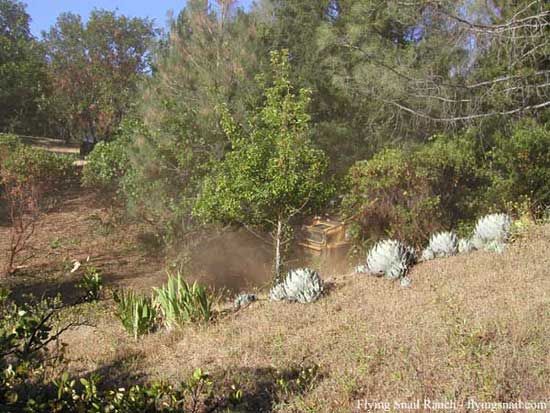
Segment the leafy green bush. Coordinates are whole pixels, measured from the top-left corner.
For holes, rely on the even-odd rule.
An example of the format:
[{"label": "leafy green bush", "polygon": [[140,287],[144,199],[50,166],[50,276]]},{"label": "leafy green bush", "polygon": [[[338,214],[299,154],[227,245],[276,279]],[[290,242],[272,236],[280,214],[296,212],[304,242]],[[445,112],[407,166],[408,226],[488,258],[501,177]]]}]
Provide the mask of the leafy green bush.
[{"label": "leafy green bush", "polygon": [[493,186],[490,192],[495,204],[501,207],[507,202],[515,202],[525,197],[529,198],[535,205],[536,212],[542,213],[545,207],[550,206],[550,124],[541,125],[531,121],[523,121],[513,126],[511,134],[499,134],[495,136],[495,145],[491,153],[494,176]]},{"label": "leafy green bush", "polygon": [[165,381],[156,381],[142,385],[133,385],[126,388],[118,387],[100,386],[101,377],[95,374],[76,379],[63,372],[62,354],[53,344],[57,344],[59,336],[72,324],[56,327],[62,321],[58,311],[63,307],[60,298],[37,301],[31,299],[28,303],[18,305],[9,299],[9,292],[0,288],[0,411],[38,413],[50,412],[67,413],[77,412],[100,413],[108,412],[117,413],[149,412],[154,413],[172,413],[202,410],[205,406],[219,403],[226,398],[222,395],[216,395],[213,390],[214,384],[209,375],[197,368],[190,377],[176,387]]},{"label": "leafy green bush", "polygon": [[108,142],[102,141],[97,144],[87,158],[88,163],[84,166],[82,174],[82,182],[84,186],[112,190],[118,190],[120,179],[124,176],[129,167],[129,161],[127,153],[127,143],[123,138]]},{"label": "leafy green bush", "polygon": [[43,191],[51,190],[57,187],[73,176],[75,171],[73,164],[74,159],[70,156],[57,154],[23,145],[17,145],[2,162],[0,166],[0,172],[5,185],[8,181],[15,182],[37,186]]},{"label": "leafy green bush", "polygon": [[124,328],[130,334],[137,340],[139,336],[149,333],[153,330],[156,318],[156,312],[152,302],[151,298],[139,295],[131,291],[120,290],[114,293],[114,299],[117,306],[116,311],[117,316],[121,321]]},{"label": "leafy green bush", "polygon": [[385,150],[374,156],[371,160],[358,162],[350,170],[347,178],[348,184],[348,190],[343,199],[342,207],[344,216],[352,222],[351,232],[359,243],[366,237],[376,240],[388,236],[401,239],[408,239],[421,243],[428,235],[441,227],[440,197],[432,191],[429,173],[425,168],[419,167],[414,163],[412,157],[402,150]]},{"label": "leafy green bush", "polygon": [[205,287],[195,282],[191,285],[184,280],[179,273],[175,276],[169,275],[166,285],[154,289],[155,295],[154,301],[158,306],[163,317],[163,321],[167,328],[171,329],[176,327],[180,327],[189,322],[208,322],[212,317],[212,299]]},{"label": "leafy green bush", "polygon": [[[19,305],[10,300],[8,291],[0,289],[0,406],[18,406],[22,400],[30,399],[36,395],[38,388],[37,383],[44,382],[46,369],[60,359],[61,355],[54,345],[60,335],[69,326],[55,328],[55,324],[59,324],[59,310],[62,305],[60,298],[46,299],[38,301],[28,296],[28,302]],[[22,411],[22,409],[8,407],[7,411]]]},{"label": "leafy green bush", "polygon": [[20,142],[16,135],[0,133],[0,166],[3,159],[18,146]]},{"label": "leafy green bush", "polygon": [[444,135],[432,137],[428,143],[419,146],[411,155],[415,165],[427,174],[432,193],[439,198],[438,210],[441,227],[446,229],[453,228],[463,221],[469,222],[474,221],[479,214],[487,212],[493,202],[484,195],[491,182],[491,175],[490,166],[483,157],[483,151],[476,138],[467,131],[461,135],[449,136]]},{"label": "leafy green bush", "polygon": [[83,292],[83,300],[88,301],[95,301],[99,300],[102,288],[103,288],[103,280],[101,272],[96,268],[92,266],[87,266],[84,271],[84,274],[81,280],[76,286]]},{"label": "leafy green bush", "polygon": [[487,210],[488,201],[484,195],[491,182],[487,163],[483,163],[480,154],[481,150],[468,134],[458,136],[438,136],[410,151],[394,149],[382,151],[369,160],[357,162],[350,170],[347,177],[348,189],[344,197],[342,205],[343,213],[352,223],[352,233],[359,243],[366,238],[372,241],[386,237],[409,240],[415,244],[420,244],[427,240],[430,234],[457,225],[463,221],[473,221],[478,214]]}]

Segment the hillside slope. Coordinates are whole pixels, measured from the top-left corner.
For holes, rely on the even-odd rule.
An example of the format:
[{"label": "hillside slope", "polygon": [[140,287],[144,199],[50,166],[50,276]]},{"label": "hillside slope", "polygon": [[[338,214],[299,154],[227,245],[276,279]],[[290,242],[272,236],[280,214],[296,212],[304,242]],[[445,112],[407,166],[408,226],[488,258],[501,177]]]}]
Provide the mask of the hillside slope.
[{"label": "hillside slope", "polygon": [[[550,396],[550,224],[532,228],[529,233],[518,239],[501,255],[479,251],[466,255],[419,264],[413,268],[410,275],[413,281],[411,288],[403,289],[396,283],[359,274],[324,276],[329,285],[328,294],[316,303],[308,305],[277,303],[261,300],[237,312],[224,312],[214,324],[173,333],[156,333],[136,342],[127,337],[107,304],[95,327],[82,327],[67,334],[64,339],[69,345],[67,355],[74,370],[81,373],[99,371],[112,379],[137,377],[183,379],[197,366],[209,372],[217,382],[234,384],[244,392],[243,401],[237,411],[318,412],[367,411],[364,401],[379,402],[371,411],[381,411],[394,403],[427,399],[435,402],[447,399],[458,403],[452,411],[467,411],[469,399],[479,402],[543,401]],[[411,409],[402,411],[425,411],[410,404]]]}]

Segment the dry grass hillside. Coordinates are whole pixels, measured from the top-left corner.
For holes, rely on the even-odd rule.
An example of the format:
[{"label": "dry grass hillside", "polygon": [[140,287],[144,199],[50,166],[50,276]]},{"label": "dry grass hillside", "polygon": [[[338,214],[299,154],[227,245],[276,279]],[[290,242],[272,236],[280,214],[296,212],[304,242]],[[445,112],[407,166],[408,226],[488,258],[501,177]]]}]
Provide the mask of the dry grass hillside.
[{"label": "dry grass hillside", "polygon": [[[550,400],[550,225],[531,227],[501,254],[481,252],[418,264],[411,271],[412,287],[404,289],[397,283],[360,274],[322,274],[329,288],[326,295],[314,304],[295,304],[275,303],[262,299],[236,312],[229,309],[230,303],[220,303],[220,312],[214,322],[205,326],[190,326],[181,331],[168,333],[161,331],[135,341],[127,335],[114,315],[112,299],[107,298],[97,304],[84,304],[73,310],[86,317],[90,323],[65,333],[62,340],[67,344],[66,357],[74,374],[99,372],[110,380],[122,384],[161,377],[178,382],[199,367],[210,373],[215,383],[228,389],[232,386],[243,391],[242,402],[232,411],[255,412],[343,412],[366,411],[365,402],[370,401],[371,411],[382,411],[393,403],[427,399],[432,401],[455,400],[457,412],[468,412],[467,400],[495,402],[536,401]],[[101,248],[126,245],[127,256],[110,254],[102,270],[125,268],[124,276],[114,277],[112,282],[132,286],[131,269],[135,269],[140,280],[154,268],[154,264],[112,234],[104,235],[95,233],[91,255],[103,256]],[[76,208],[73,236],[86,238],[88,233],[78,229],[77,220],[86,221],[82,209]],[[84,257],[90,244],[84,241],[70,247],[74,256]],[[162,282],[161,276],[151,276],[150,285]],[[408,411],[429,411],[410,404]]]}]

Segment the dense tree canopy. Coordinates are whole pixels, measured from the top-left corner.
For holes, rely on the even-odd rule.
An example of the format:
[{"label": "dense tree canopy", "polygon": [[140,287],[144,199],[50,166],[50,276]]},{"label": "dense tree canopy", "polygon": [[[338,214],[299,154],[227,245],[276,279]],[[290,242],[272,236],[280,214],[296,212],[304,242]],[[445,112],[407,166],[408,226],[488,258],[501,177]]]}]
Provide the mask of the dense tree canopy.
[{"label": "dense tree canopy", "polygon": [[43,52],[39,44],[31,35],[29,26],[30,18],[21,2],[14,0],[0,0],[0,131],[13,131],[27,133],[35,131],[40,128],[37,124],[43,119],[39,119],[39,109],[47,87]]},{"label": "dense tree canopy", "polygon": [[156,33],[151,20],[121,16],[114,12],[102,10],[94,10],[85,24],[79,15],[68,13],[60,15],[54,27],[44,34],[44,44],[53,91],[50,97],[50,116],[57,131],[67,139],[76,139],[87,133],[98,139],[111,139],[122,119],[128,112],[136,96],[138,82],[149,69],[149,55],[151,43],[154,39]]}]

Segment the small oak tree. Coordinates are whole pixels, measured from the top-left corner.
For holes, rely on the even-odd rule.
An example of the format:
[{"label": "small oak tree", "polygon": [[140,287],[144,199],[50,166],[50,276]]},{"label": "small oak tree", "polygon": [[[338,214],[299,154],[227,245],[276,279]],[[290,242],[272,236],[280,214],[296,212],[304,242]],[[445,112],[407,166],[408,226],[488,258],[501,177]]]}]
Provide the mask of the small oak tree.
[{"label": "small oak tree", "polygon": [[324,179],[327,167],[327,159],[322,151],[314,147],[310,138],[310,117],[307,110],[310,99],[310,91],[302,88],[297,95],[293,93],[289,78],[290,69],[288,51],[271,53],[271,63],[273,71],[273,85],[265,91],[265,105],[250,119],[248,127],[243,127],[235,122],[226,109],[222,108],[222,125],[232,147],[223,160],[213,167],[213,173],[205,179],[194,213],[205,221],[243,225],[252,231],[259,229],[270,233],[275,249],[274,271],[276,278],[280,278],[282,263],[282,248],[292,239],[289,235],[293,218],[312,212],[327,198],[329,188]]}]

